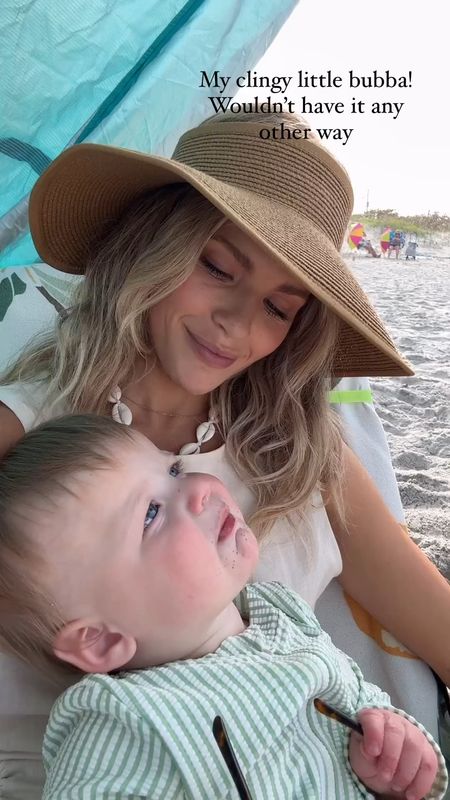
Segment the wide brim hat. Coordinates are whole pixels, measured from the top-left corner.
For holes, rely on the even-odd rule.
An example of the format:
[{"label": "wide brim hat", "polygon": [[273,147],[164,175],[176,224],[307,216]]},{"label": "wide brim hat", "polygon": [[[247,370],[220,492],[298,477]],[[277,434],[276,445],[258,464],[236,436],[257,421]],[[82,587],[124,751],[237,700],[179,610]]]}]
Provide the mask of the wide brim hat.
[{"label": "wide brim hat", "polygon": [[92,246],[104,232],[106,223],[117,221],[136,197],[149,190],[185,181],[196,189],[334,312],[340,320],[340,331],[333,372],[335,376],[400,376],[413,374],[412,368],[400,354],[367,297],[339,253],[345,236],[353,205],[353,191],[346,171],[316,139],[310,139],[297,127],[300,136],[282,137],[280,126],[259,121],[235,121],[223,118],[209,120],[182,135],[171,159],[118,148],[93,144],[78,145],[63,152],[37,181],[30,198],[30,229],[36,248],[43,261],[64,272],[76,274],[83,273]]}]

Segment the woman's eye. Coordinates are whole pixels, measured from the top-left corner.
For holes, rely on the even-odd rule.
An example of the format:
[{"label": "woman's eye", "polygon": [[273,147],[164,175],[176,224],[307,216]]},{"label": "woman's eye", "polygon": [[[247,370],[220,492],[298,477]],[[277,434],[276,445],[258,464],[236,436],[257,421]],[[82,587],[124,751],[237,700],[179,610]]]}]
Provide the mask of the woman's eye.
[{"label": "woman's eye", "polygon": [[202,264],[205,268],[211,275],[219,280],[224,281],[232,280],[233,276],[223,271],[218,268],[204,257],[200,259]]},{"label": "woman's eye", "polygon": [[144,530],[148,528],[151,523],[156,517],[160,508],[160,505],[152,501],[149,505],[145,516],[144,523]]},{"label": "woman's eye", "polygon": [[288,321],[288,316],[274,305],[271,301],[267,300],[266,303],[266,309],[268,314],[284,321]]},{"label": "woman's eye", "polygon": [[[204,257],[200,259],[201,263],[210,274],[217,279],[223,281],[233,281],[233,276],[221,270]],[[275,317],[283,321],[288,321],[288,315],[283,312],[274,305],[270,300],[265,301],[267,313],[271,316]]]}]

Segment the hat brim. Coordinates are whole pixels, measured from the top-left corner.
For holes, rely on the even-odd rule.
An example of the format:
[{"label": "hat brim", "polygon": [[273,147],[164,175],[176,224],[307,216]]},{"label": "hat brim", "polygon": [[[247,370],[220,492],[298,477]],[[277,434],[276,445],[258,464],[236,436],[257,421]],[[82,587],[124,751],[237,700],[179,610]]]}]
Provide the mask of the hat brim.
[{"label": "hat brim", "polygon": [[82,274],[91,245],[104,231],[105,225],[119,219],[134,198],[146,191],[179,182],[187,182],[200,192],[228,218],[257,242],[340,318],[341,328],[334,369],[335,376],[398,376],[414,374],[410,365],[402,358],[362,289],[328,237],[311,222],[288,206],[241,187],[221,181],[182,163],[161,157],[100,145],[83,144],[65,151],[48,169],[34,187],[30,200],[30,228],[36,248],[43,261],[60,270],[74,274]]}]

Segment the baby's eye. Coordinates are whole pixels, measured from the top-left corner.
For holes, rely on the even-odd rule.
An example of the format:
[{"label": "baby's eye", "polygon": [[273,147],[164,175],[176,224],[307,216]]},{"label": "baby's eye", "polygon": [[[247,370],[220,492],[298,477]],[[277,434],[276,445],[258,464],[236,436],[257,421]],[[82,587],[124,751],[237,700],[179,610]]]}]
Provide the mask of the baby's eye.
[{"label": "baby's eye", "polygon": [[[143,526],[145,531],[149,527],[151,523],[156,517],[160,509],[160,505],[153,500],[149,505],[146,513]],[[181,460],[176,460],[169,468],[168,472],[171,477],[177,477],[184,472],[183,467]]]},{"label": "baby's eye", "polygon": [[153,501],[149,505],[145,516],[144,523],[144,530],[148,528],[151,523],[156,517],[161,506]]},{"label": "baby's eye", "polygon": [[173,477],[176,477],[183,473],[183,466],[181,460],[178,460],[172,464],[169,469],[169,475]]}]

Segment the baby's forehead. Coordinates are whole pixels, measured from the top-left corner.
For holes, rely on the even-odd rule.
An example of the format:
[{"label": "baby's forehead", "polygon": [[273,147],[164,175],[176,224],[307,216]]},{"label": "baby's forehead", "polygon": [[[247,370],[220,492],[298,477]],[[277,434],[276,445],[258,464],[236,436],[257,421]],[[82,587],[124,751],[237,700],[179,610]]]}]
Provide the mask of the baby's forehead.
[{"label": "baby's forehead", "polygon": [[54,482],[50,493],[45,492],[37,492],[33,505],[35,510],[49,518],[78,515],[82,510],[85,516],[90,512],[91,516],[107,517],[110,509],[114,509],[119,501],[128,502],[129,497],[134,498],[141,490],[142,484],[148,477],[165,473],[175,458],[171,453],[158,450],[151,441],[138,432],[130,430],[130,436],[123,440],[111,439],[105,445],[104,460],[96,464],[78,468],[61,476],[59,480]]},{"label": "baby's forehead", "polygon": [[66,551],[67,557],[82,548],[88,550],[95,546],[95,540],[100,541],[116,521],[125,497],[129,494],[124,484],[124,464],[111,462],[101,467],[81,469],[64,477],[49,498],[42,494],[30,503],[28,517],[33,533],[46,548],[48,553]]},{"label": "baby's forehead", "polygon": [[151,469],[152,472],[159,473],[165,473],[170,465],[178,458],[171,451],[161,450],[148,438],[138,431],[132,430],[130,439],[126,442],[116,442],[123,449],[114,451],[114,454],[118,460],[125,455],[127,459],[138,459],[143,461],[146,469]]},{"label": "baby's forehead", "polygon": [[92,498],[101,491],[100,487],[106,478],[106,473],[111,473],[114,469],[113,465],[102,468],[80,468],[55,479],[51,487],[43,487],[30,491],[24,499],[24,515],[32,523],[48,525],[56,520],[60,525],[65,517],[74,519],[81,509],[86,508]]}]

